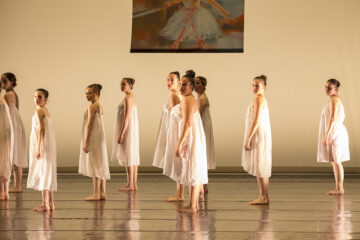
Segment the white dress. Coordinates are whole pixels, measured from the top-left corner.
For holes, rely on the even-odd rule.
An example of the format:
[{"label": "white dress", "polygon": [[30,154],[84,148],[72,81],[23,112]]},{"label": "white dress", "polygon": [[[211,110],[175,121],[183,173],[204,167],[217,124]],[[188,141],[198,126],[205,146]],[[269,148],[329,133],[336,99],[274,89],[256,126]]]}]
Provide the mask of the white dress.
[{"label": "white dress", "polygon": [[153,161],[152,165],[155,167],[162,168],[164,167],[164,162],[166,143],[166,135],[169,124],[170,118],[171,106],[169,102],[166,102],[163,106],[163,110],[161,119],[160,124],[158,135],[157,143],[156,147]]},{"label": "white dress", "polygon": [[124,107],[124,103],[121,103],[118,107],[116,118],[114,133],[112,153],[112,161],[117,161],[121,165],[127,167],[140,165],[139,146],[139,129],[137,107],[132,105],[130,120],[129,118],[129,124],[124,134],[123,144],[119,144],[118,141],[120,134],[121,129],[125,116]]},{"label": "white dress", "polygon": [[41,147],[42,151],[42,156],[38,160],[36,156],[37,152],[38,138],[38,134],[40,126],[36,114],[32,118],[32,128],[30,136],[29,156],[30,160],[28,177],[27,184],[27,188],[31,188],[40,191],[46,190],[53,191],[57,191],[57,174],[56,163],[57,159],[56,142],[54,131],[52,125],[51,119],[45,116],[44,121],[45,133]]},{"label": "white dress", "polygon": [[323,139],[329,123],[330,119],[330,107],[328,103],[323,109],[321,115],[319,131],[318,147],[317,162],[330,162],[329,154],[331,149],[333,155],[334,161],[338,163],[350,160],[349,145],[348,133],[343,123],[345,118],[345,114],[344,109],[342,103],[338,103],[337,110],[335,113],[335,121],[333,127],[330,131],[329,136],[330,143],[329,146],[323,146]]},{"label": "white dress", "polygon": [[[215,39],[220,38],[222,34],[218,24],[210,10],[200,6],[200,0],[196,2],[196,6],[192,6],[192,0],[182,0],[183,7],[171,16],[166,25],[160,33],[160,35],[170,40],[177,40],[185,27],[187,28],[183,34],[183,40],[194,41],[196,40],[196,33],[199,39]],[[190,21],[186,22],[189,17],[190,15]],[[194,26],[195,30],[191,27]]]},{"label": "white dress", "polygon": [[7,105],[0,102],[0,176],[4,177],[5,179],[10,181],[12,167],[13,149],[13,130],[11,122],[10,117],[9,109]]},{"label": "white dress", "polygon": [[[260,111],[258,120],[259,124],[250,142],[251,150],[246,152],[243,148],[242,157],[242,165],[245,171],[254,176],[258,177],[267,178],[271,176],[272,158],[272,147],[271,130],[269,112],[267,104],[263,107]],[[252,124],[255,112],[253,102],[248,106],[246,114],[245,126],[244,143],[251,129]]]},{"label": "white dress", "polygon": [[14,143],[13,160],[12,164],[23,168],[28,166],[28,162],[27,159],[28,159],[26,147],[26,137],[23,123],[21,118],[19,112],[14,103],[13,103],[9,105],[10,114],[14,133]]},{"label": "white dress", "polygon": [[110,179],[110,175],[106,143],[105,130],[104,131],[103,117],[98,110],[95,114],[93,125],[89,140],[88,147],[88,153],[83,152],[83,145],[85,140],[85,136],[86,128],[88,120],[88,111],[85,112],[84,117],[82,131],[82,136],[81,140],[80,149],[79,166],[78,173],[90,177],[95,177],[99,178],[103,180]]},{"label": "white dress", "polygon": [[167,135],[167,141],[165,154],[163,174],[167,175],[175,181],[180,184],[195,186],[208,183],[206,147],[206,139],[200,115],[198,111],[194,113],[194,115],[191,129],[185,143],[186,149],[184,156],[177,158],[175,154],[175,150],[177,146],[180,137],[183,120],[181,104],[174,106],[171,112],[170,120]]},{"label": "white dress", "polygon": [[215,151],[214,140],[213,132],[212,123],[209,106],[206,106],[201,116],[202,121],[206,138],[207,156],[207,163],[208,169],[216,169]]}]

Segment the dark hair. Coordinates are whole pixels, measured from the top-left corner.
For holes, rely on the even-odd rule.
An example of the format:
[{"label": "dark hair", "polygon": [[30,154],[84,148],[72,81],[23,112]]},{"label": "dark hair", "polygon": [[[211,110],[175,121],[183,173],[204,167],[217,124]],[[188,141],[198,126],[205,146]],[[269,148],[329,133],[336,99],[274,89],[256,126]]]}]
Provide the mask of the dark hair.
[{"label": "dark hair", "polygon": [[341,84],[340,83],[338,80],[334,79],[330,79],[326,81],[330,83],[333,85],[337,88],[339,88]]},{"label": "dark hair", "polygon": [[257,76],[253,79],[255,80],[259,80],[263,82],[264,86],[268,85],[267,84],[267,77],[264,75],[259,75],[261,76]]},{"label": "dark hair", "polygon": [[42,88],[37,89],[35,90],[38,91],[42,93],[43,93],[43,94],[46,100],[48,98],[49,94],[50,93],[46,90]]},{"label": "dark hair", "polygon": [[176,75],[179,80],[180,78],[180,73],[177,71],[172,71],[174,72],[170,72],[170,74]]},{"label": "dark hair", "polygon": [[126,77],[122,79],[125,80],[131,87],[132,89],[133,87],[133,86],[135,83],[135,79]]},{"label": "dark hair", "polygon": [[86,88],[90,88],[94,90],[96,94],[97,93],[99,97],[100,95],[100,93],[102,89],[102,85],[100,84],[92,84],[90,85]]},{"label": "dark hair", "polygon": [[201,76],[197,76],[196,78],[198,78],[201,82],[202,85],[205,86],[207,85],[207,79],[205,77]]},{"label": "dark hair", "polygon": [[195,78],[196,75],[194,71],[192,70],[187,70],[185,74],[185,75],[192,76],[190,77]]},{"label": "dark hair", "polygon": [[17,82],[16,76],[12,73],[11,72],[7,72],[3,74],[7,79],[8,80],[12,83],[13,87],[15,87],[17,85],[16,81]]},{"label": "dark hair", "polygon": [[187,78],[192,86],[194,87],[195,85],[195,80],[193,76],[191,75],[185,74],[187,75],[183,75],[183,78]]}]

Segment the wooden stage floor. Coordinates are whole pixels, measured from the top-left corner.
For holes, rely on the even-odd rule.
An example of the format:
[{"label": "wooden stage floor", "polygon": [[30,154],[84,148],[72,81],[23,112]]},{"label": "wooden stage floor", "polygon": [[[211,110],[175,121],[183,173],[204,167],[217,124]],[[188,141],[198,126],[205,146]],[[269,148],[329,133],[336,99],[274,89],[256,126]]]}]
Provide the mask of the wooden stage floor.
[{"label": "wooden stage floor", "polygon": [[21,194],[11,194],[11,201],[0,201],[0,239],[34,239],[38,240],[57,239],[148,239],[196,239],[303,239],[360,239],[360,177],[355,175],[345,177],[345,196],[341,197],[328,196],[323,194],[334,187],[332,175],[275,175],[270,180],[270,194],[271,202],[269,206],[250,206],[246,203],[259,195],[255,178],[241,174],[219,174],[210,176],[209,193],[204,201],[200,203],[201,211],[194,214],[177,212],[182,203],[167,203],[162,200],[175,192],[175,183],[166,177],[159,174],[140,174],[139,179],[139,191],[135,193],[116,192],[116,189],[124,184],[126,179],[125,175],[113,175],[107,186],[108,200],[99,202],[85,202],[80,199],[91,194],[92,184],[89,178],[76,175],[58,175],[58,191],[55,195],[56,211],[47,213],[31,212],[32,208],[40,204],[42,193],[28,189]]}]

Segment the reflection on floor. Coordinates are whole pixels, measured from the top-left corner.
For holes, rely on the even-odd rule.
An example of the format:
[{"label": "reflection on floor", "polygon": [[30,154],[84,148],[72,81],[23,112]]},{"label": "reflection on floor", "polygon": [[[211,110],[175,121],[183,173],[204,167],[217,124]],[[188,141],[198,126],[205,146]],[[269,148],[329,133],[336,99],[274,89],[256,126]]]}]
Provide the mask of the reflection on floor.
[{"label": "reflection on floor", "polygon": [[58,176],[59,192],[55,194],[56,212],[32,213],[31,208],[39,204],[42,196],[39,192],[28,190],[21,194],[11,194],[11,201],[0,201],[0,239],[73,239],[193,239],[197,240],[204,239],[360,239],[360,178],[356,176],[345,176],[346,195],[342,197],[326,196],[325,192],[333,187],[333,179],[331,175],[325,176],[272,176],[270,184],[271,206],[249,206],[247,202],[256,198],[258,193],[255,179],[244,175],[210,175],[209,193],[200,204],[201,211],[194,214],[184,214],[177,211],[184,203],[167,203],[162,200],[175,191],[175,183],[166,177],[157,175],[139,175],[139,192],[126,193],[116,192],[117,188],[123,185],[126,179],[125,175],[114,175],[108,185],[108,201],[94,202],[85,202],[80,199],[92,193],[91,179],[74,175],[62,175]]}]

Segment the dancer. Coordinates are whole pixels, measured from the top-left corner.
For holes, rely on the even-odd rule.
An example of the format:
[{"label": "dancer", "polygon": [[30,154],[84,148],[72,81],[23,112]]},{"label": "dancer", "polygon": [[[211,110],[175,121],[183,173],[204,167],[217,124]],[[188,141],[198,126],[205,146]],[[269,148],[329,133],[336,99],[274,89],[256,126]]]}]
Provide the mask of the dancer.
[{"label": "dancer", "polygon": [[37,109],[32,118],[32,128],[30,138],[30,160],[27,184],[27,188],[31,188],[35,190],[42,191],[42,203],[40,206],[33,208],[33,211],[50,211],[55,210],[54,199],[54,191],[57,191],[56,147],[55,135],[53,130],[51,117],[46,105],[49,95],[48,91],[44,89],[36,89],[34,97],[34,101]]},{"label": "dancer", "polygon": [[136,99],[132,91],[135,80],[132,78],[123,78],[121,81],[121,91],[125,93],[125,96],[118,108],[116,117],[115,130],[112,153],[112,161],[118,161],[119,165],[125,166],[127,174],[127,182],[126,186],[118,189],[118,191],[137,191],[138,188],[137,183],[138,166],[140,165],[139,146],[139,132],[138,117]]},{"label": "dancer", "polygon": [[195,86],[193,75],[186,75],[181,78],[181,91],[183,98],[180,104],[177,105],[172,109],[167,137],[167,141],[165,153],[164,168],[164,174],[168,176],[180,184],[191,186],[190,194],[189,205],[180,211],[184,212],[197,212],[199,209],[199,198],[200,188],[202,184],[207,184],[208,180],[207,171],[206,146],[206,139],[199,112],[196,104],[196,100],[192,93]]},{"label": "dancer", "polygon": [[110,179],[110,175],[108,163],[108,159],[104,126],[103,121],[103,109],[99,102],[100,93],[102,88],[101,84],[91,84],[86,89],[86,96],[88,101],[91,102],[84,116],[82,135],[80,148],[79,168],[78,173],[86,176],[91,177],[93,181],[93,195],[85,198],[82,200],[91,201],[107,200],[106,189],[106,180]]},{"label": "dancer", "polygon": [[[169,74],[166,81],[167,87],[170,92],[170,97],[168,101],[163,105],[163,111],[159,131],[156,149],[153,162],[153,166],[160,168],[164,168],[164,163],[166,143],[166,137],[170,119],[170,114],[173,107],[180,103],[182,98],[179,87],[180,80],[180,76],[179,72],[175,71],[170,73]],[[184,186],[177,183],[177,189],[175,194],[165,199],[165,201],[184,201]]]},{"label": "dancer", "polygon": [[340,82],[335,79],[330,79],[326,82],[325,89],[325,93],[329,96],[330,100],[328,104],[322,109],[319,131],[318,147],[317,162],[322,162],[331,163],[332,165],[335,178],[335,189],[327,192],[328,195],[344,195],[344,189],[343,183],[344,179],[344,172],[342,162],[350,160],[349,145],[348,133],[343,123],[345,118],[344,108],[338,93],[338,89],[340,86]]},{"label": "dancer", "polygon": [[[183,7],[176,12],[168,21],[166,25],[160,34],[165,38],[174,41],[170,49],[178,49],[182,41],[195,41],[199,48],[205,48],[207,47],[205,43],[206,40],[215,40],[223,35],[222,34],[219,25],[216,21],[211,11],[205,8],[200,5],[201,0],[172,0],[165,3],[163,7],[169,7],[182,1]],[[206,0],[206,2],[219,11],[226,19],[231,15],[219,4],[213,0]]]},{"label": "dancer", "polygon": [[14,176],[14,187],[10,188],[9,191],[10,193],[15,192],[13,193],[23,192],[22,181],[22,176],[23,168],[28,166],[27,158],[26,143],[26,137],[23,123],[19,113],[19,100],[14,88],[17,84],[17,79],[13,73],[8,72],[1,75],[1,80],[3,84],[2,88],[7,92],[4,97],[9,107],[10,114],[14,133],[14,139],[13,160],[12,165]]},{"label": "dancer", "polygon": [[[206,91],[207,79],[201,76],[195,77],[195,90],[198,96],[197,103],[198,108],[200,113],[203,125],[206,138],[207,156],[207,163],[208,169],[216,169],[215,151],[214,140],[210,111],[209,106],[209,101],[207,96],[205,92]],[[208,193],[208,185],[204,184],[201,192]]]},{"label": "dancer", "polygon": [[252,89],[254,96],[254,100],[247,108],[245,129],[244,142],[244,149],[242,155],[242,165],[245,171],[254,176],[256,176],[260,192],[259,198],[248,203],[251,205],[266,205],[270,202],[268,193],[269,177],[271,176],[272,154],[271,125],[270,124],[269,113],[267,101],[264,94],[266,87],[266,76],[262,75],[257,77],[253,80]]},{"label": "dancer", "polygon": [[[13,131],[10,114],[9,109],[6,102],[4,98],[0,95],[0,200],[9,200],[9,185],[11,174],[11,166],[13,155],[12,150],[13,152]],[[3,82],[0,82],[0,87],[2,86]],[[0,90],[1,92],[1,87]]]}]

